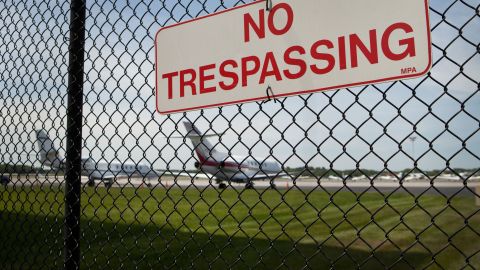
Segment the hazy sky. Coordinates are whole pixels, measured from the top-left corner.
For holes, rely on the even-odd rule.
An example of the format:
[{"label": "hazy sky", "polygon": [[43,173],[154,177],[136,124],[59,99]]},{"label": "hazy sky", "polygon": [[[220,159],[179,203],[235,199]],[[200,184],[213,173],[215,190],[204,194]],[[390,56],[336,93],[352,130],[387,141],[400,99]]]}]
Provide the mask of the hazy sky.
[{"label": "hazy sky", "polygon": [[[212,139],[220,150],[229,151],[233,154],[275,158],[287,166],[321,166],[342,169],[354,168],[358,163],[361,168],[382,169],[386,164],[391,171],[413,166],[413,149],[408,137],[417,136],[414,150],[420,169],[431,169],[450,167],[480,167],[480,95],[479,91],[480,71],[480,56],[476,48],[480,42],[480,16],[476,13],[480,0],[458,1],[452,6],[452,1],[430,0],[434,65],[429,76],[416,79],[286,98],[265,104],[255,103],[162,116],[155,112],[153,39],[157,30],[164,26],[219,10],[241,4],[234,1],[224,1],[224,7],[219,5],[220,1],[157,1],[138,4],[139,1],[116,1],[114,5],[108,1],[88,1],[85,82],[84,129],[85,147],[82,154],[96,159],[146,161],[153,163],[155,168],[193,168],[194,159],[190,142],[167,137],[185,134],[181,122],[185,120],[194,121],[200,130],[210,133],[225,133],[220,139]],[[5,23],[0,28],[0,85],[2,106],[0,110],[0,149],[3,153],[3,162],[19,160],[23,162],[34,159],[37,150],[33,130],[45,128],[64,154],[65,118],[68,48],[63,36],[68,33],[68,4],[27,1],[12,8],[10,3],[0,3],[0,14]],[[219,38],[228,38],[228,33],[219,33]],[[442,23],[442,13],[447,20]]]}]

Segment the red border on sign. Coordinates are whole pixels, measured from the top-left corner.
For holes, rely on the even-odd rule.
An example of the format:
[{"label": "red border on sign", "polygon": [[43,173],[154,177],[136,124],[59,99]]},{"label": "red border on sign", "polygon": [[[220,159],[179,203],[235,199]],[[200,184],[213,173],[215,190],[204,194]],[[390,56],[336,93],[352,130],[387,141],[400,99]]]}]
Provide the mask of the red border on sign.
[{"label": "red border on sign", "polygon": [[[176,24],[170,25],[159,29],[155,35],[155,89],[156,87],[155,93],[156,111],[161,114],[166,114],[191,111],[192,110],[196,110],[236,104],[255,101],[264,100],[270,98],[267,96],[253,98],[228,102],[218,103],[187,108],[167,111],[160,111],[158,107],[158,88],[157,67],[158,69],[157,60],[157,38],[159,33],[164,30],[192,22],[218,15],[238,9],[257,4],[265,4],[265,1],[258,1],[247,4],[204,16]],[[431,45],[428,48],[429,59],[426,69],[418,73],[414,73],[401,76],[392,77],[381,79],[353,83],[322,88],[317,89],[307,90],[275,95],[275,98],[291,96],[310,93],[344,88],[371,84],[398,80],[402,79],[420,77],[426,74],[431,69],[432,63],[432,58]],[[428,0],[425,0],[426,23],[428,40],[428,44],[431,44],[431,36],[429,17],[429,9]]]}]

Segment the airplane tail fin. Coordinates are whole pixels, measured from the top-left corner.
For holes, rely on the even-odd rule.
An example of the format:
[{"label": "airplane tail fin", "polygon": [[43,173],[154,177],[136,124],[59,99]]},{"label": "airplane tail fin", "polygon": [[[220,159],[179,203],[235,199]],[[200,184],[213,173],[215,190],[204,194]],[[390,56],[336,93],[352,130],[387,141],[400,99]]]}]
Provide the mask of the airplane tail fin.
[{"label": "airplane tail fin", "polygon": [[200,160],[201,161],[205,160],[209,157],[213,155],[216,151],[213,146],[207,138],[211,135],[205,135],[201,133],[200,132],[191,122],[186,121],[184,122],[183,122],[187,132],[186,137],[190,139],[192,142],[194,146],[194,148]]},{"label": "airplane tail fin", "polygon": [[40,162],[44,165],[49,166],[55,168],[61,168],[63,165],[63,158],[59,154],[58,150],[56,149],[52,140],[50,139],[45,130],[37,130],[36,133],[37,141],[39,146],[40,152],[39,151],[40,157]]}]

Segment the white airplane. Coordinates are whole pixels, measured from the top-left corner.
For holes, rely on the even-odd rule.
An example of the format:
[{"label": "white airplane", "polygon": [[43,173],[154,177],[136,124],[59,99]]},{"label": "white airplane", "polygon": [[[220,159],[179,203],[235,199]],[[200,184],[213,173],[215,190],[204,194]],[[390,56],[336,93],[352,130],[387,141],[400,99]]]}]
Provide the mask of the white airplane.
[{"label": "white airplane", "polygon": [[452,173],[443,173],[436,177],[436,180],[451,181],[461,181],[461,177]]},{"label": "white airplane", "polygon": [[[133,175],[138,175],[144,178],[159,178],[163,173],[153,169],[149,164],[143,163],[139,164],[131,163],[123,163],[116,161],[109,161],[111,162],[101,161],[97,162],[90,157],[82,157],[82,175],[88,176],[88,186],[95,186],[95,180],[98,179],[105,183],[105,187],[110,187],[117,177],[130,177]],[[53,142],[44,130],[36,130],[37,141],[40,149],[40,161],[43,166],[47,166],[55,170],[63,169],[65,162],[64,157],[61,156],[55,147]]]},{"label": "white airplane", "polygon": [[328,178],[330,180],[338,181],[342,181],[343,179],[340,177],[332,175],[329,175]]},{"label": "white airplane", "polygon": [[[426,178],[424,174],[418,173],[412,173],[408,174],[405,178],[404,176],[404,181],[411,181],[424,180]],[[403,175],[402,176],[403,178]]]},{"label": "white airplane", "polygon": [[354,181],[361,181],[367,179],[367,177],[363,176],[356,176],[358,177],[353,177],[349,180]]},{"label": "white airplane", "polygon": [[384,174],[377,176],[373,178],[374,180],[389,181],[394,181],[392,182],[398,181],[398,178],[390,174]]},{"label": "white airplane", "polygon": [[328,176],[329,181],[330,180],[337,181],[345,181],[343,180],[350,181],[360,181],[366,179],[366,177],[364,176],[351,177],[351,176],[342,175],[342,177],[334,176],[335,175],[332,175]]},{"label": "white airplane", "polygon": [[197,169],[214,177],[222,190],[228,186],[223,182],[230,182],[245,183],[245,188],[253,188],[253,180],[270,180],[270,187],[275,189],[274,178],[286,176],[288,175],[282,172],[282,167],[276,160],[255,157],[235,156],[217,151],[207,138],[214,136],[219,136],[219,134],[209,135],[201,134],[195,126],[189,122],[183,122],[187,132],[186,137],[190,139],[193,144],[195,152],[199,160],[194,163]]}]

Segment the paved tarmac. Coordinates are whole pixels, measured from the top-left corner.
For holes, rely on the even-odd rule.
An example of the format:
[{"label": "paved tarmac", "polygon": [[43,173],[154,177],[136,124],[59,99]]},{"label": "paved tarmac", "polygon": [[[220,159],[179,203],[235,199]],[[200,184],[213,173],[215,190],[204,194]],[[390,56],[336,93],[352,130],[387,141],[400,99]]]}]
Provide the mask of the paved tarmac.
[{"label": "paved tarmac", "polygon": [[[465,196],[474,196],[475,189],[478,194],[480,194],[480,181],[470,181],[465,185],[459,181],[447,181],[445,180],[430,182],[423,180],[412,180],[404,182],[401,186],[398,181],[376,181],[372,183],[366,180],[344,182],[327,179],[322,179],[318,181],[312,178],[304,178],[293,181],[290,179],[280,178],[274,182],[278,190],[297,189],[307,191],[316,190],[320,192],[328,191],[329,193],[340,191],[360,193],[361,192],[380,192],[387,194],[394,192],[410,193],[414,195],[427,194],[442,194],[446,196],[451,196],[455,194]],[[204,179],[194,179],[184,176],[177,177],[169,176],[163,176],[160,180],[154,179],[146,179],[145,181],[139,177],[126,178],[128,177],[117,178],[113,183],[112,187],[147,187],[149,183],[152,188],[195,188],[199,189],[212,188],[218,188],[218,184],[214,180]],[[54,185],[61,185],[64,180],[64,176],[44,175],[11,175],[11,181],[8,185],[17,187],[26,186],[42,186],[46,187]],[[256,189],[266,189],[270,188],[270,181],[255,181],[254,185]],[[245,188],[245,184],[241,183],[229,183],[227,188],[233,188],[240,190]],[[87,177],[82,177],[82,184],[86,185],[87,181]],[[99,180],[95,180],[98,186],[105,186]]]}]

